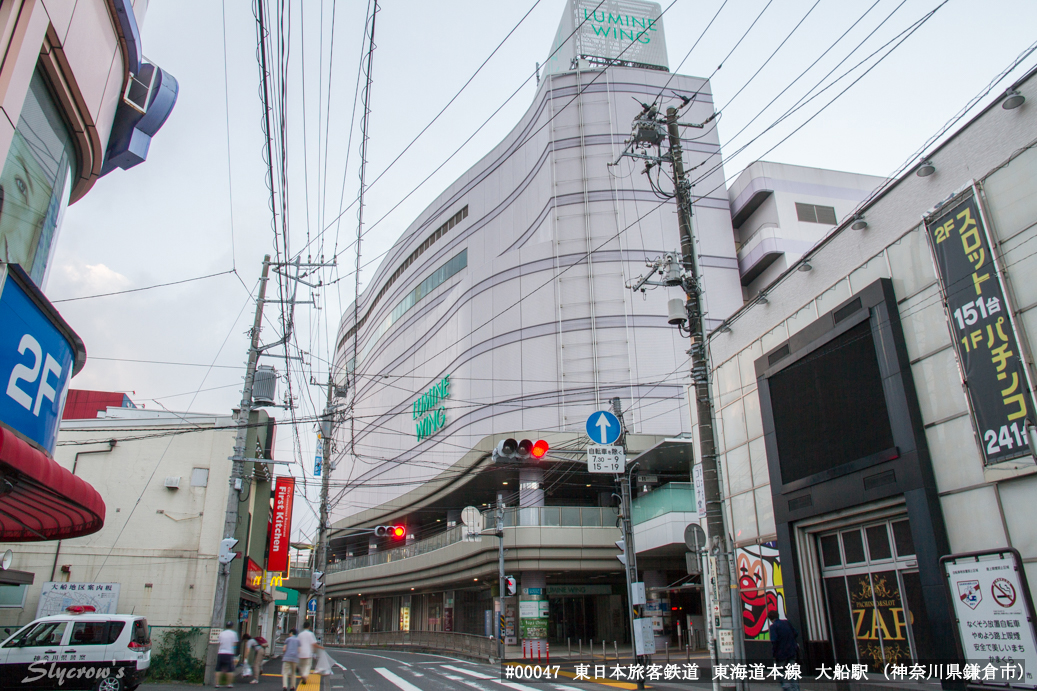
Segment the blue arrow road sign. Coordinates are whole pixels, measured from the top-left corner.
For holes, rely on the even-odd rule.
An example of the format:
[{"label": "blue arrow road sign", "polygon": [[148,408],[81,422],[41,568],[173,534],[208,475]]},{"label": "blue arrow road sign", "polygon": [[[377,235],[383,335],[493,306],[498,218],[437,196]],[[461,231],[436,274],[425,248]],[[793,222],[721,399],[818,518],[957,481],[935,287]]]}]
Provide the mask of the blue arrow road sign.
[{"label": "blue arrow road sign", "polygon": [[613,444],[620,437],[620,424],[618,418],[610,412],[606,411],[598,411],[591,414],[588,419],[586,425],[586,430],[589,437],[592,441],[598,444],[605,445]]},{"label": "blue arrow road sign", "polygon": [[309,600],[307,608],[309,612],[315,612],[317,603],[316,599],[312,599],[310,600]]}]

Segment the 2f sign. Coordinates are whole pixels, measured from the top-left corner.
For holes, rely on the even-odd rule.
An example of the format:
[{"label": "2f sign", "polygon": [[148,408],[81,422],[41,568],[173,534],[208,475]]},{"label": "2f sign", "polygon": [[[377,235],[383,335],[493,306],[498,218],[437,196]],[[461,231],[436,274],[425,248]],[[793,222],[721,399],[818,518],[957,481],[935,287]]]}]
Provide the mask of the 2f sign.
[{"label": "2f sign", "polygon": [[7,385],[6,394],[34,416],[38,418],[44,398],[53,404],[57,401],[58,392],[62,390],[62,367],[52,355],[44,352],[38,341],[30,334],[24,334],[18,345],[18,352],[27,362],[31,357],[31,365],[20,362],[13,367]]}]

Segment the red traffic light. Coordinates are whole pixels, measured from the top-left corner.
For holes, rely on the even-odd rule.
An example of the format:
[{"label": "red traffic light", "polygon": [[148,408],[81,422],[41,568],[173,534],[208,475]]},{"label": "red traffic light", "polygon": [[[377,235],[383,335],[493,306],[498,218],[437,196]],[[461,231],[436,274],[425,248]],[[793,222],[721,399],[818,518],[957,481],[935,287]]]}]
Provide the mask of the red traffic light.
[{"label": "red traffic light", "polygon": [[549,450],[549,444],[543,440],[538,440],[533,446],[531,450],[531,454],[533,458],[538,459],[543,458]]},{"label": "red traffic light", "polygon": [[374,530],[375,537],[388,537],[394,540],[404,539],[406,535],[406,527],[403,525],[387,525],[383,526],[377,526]]}]

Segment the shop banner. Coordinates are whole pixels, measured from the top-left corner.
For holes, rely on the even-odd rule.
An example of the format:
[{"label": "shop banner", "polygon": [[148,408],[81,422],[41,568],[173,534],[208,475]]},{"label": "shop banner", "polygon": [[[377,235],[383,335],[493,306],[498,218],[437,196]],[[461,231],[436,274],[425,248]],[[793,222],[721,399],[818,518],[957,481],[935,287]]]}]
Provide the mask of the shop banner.
[{"label": "shop banner", "polygon": [[986,465],[1030,455],[1025,425],[1028,418],[1032,418],[1034,408],[1018,340],[980,206],[973,191],[961,200],[948,204],[949,210],[939,212],[926,221],[927,233],[936,263],[952,332],[984,458]]},{"label": "shop banner", "polygon": [[270,528],[267,570],[273,572],[283,572],[288,570],[289,559],[290,537],[295,480],[293,477],[278,477],[274,494],[274,509]]},{"label": "shop banner", "polygon": [[992,552],[951,555],[941,559],[954,609],[962,651],[967,662],[986,664],[1022,664],[1023,681],[1014,685],[1037,689],[1037,638],[1034,631],[1034,615],[1027,582],[1018,553],[1014,550],[997,550]]},{"label": "shop banner", "polygon": [[19,280],[11,265],[0,264],[0,420],[50,453],[54,450],[69,381],[72,376],[76,358],[76,346],[63,331],[54,311],[42,309],[40,303],[46,299],[36,290],[28,286],[25,279]]}]

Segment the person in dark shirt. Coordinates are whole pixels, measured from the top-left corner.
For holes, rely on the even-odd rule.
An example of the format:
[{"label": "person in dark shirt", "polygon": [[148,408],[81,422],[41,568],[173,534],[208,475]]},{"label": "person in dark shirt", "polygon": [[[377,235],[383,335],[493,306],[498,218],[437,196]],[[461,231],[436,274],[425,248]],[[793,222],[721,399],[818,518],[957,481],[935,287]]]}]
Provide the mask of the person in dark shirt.
[{"label": "person in dark shirt", "polygon": [[[772,655],[777,665],[783,665],[795,662],[798,655],[798,644],[796,640],[798,635],[795,629],[787,620],[779,618],[778,612],[773,610],[767,614],[770,621],[769,633],[772,649]],[[781,683],[783,691],[800,691],[798,680],[794,679],[783,679]]]}]

